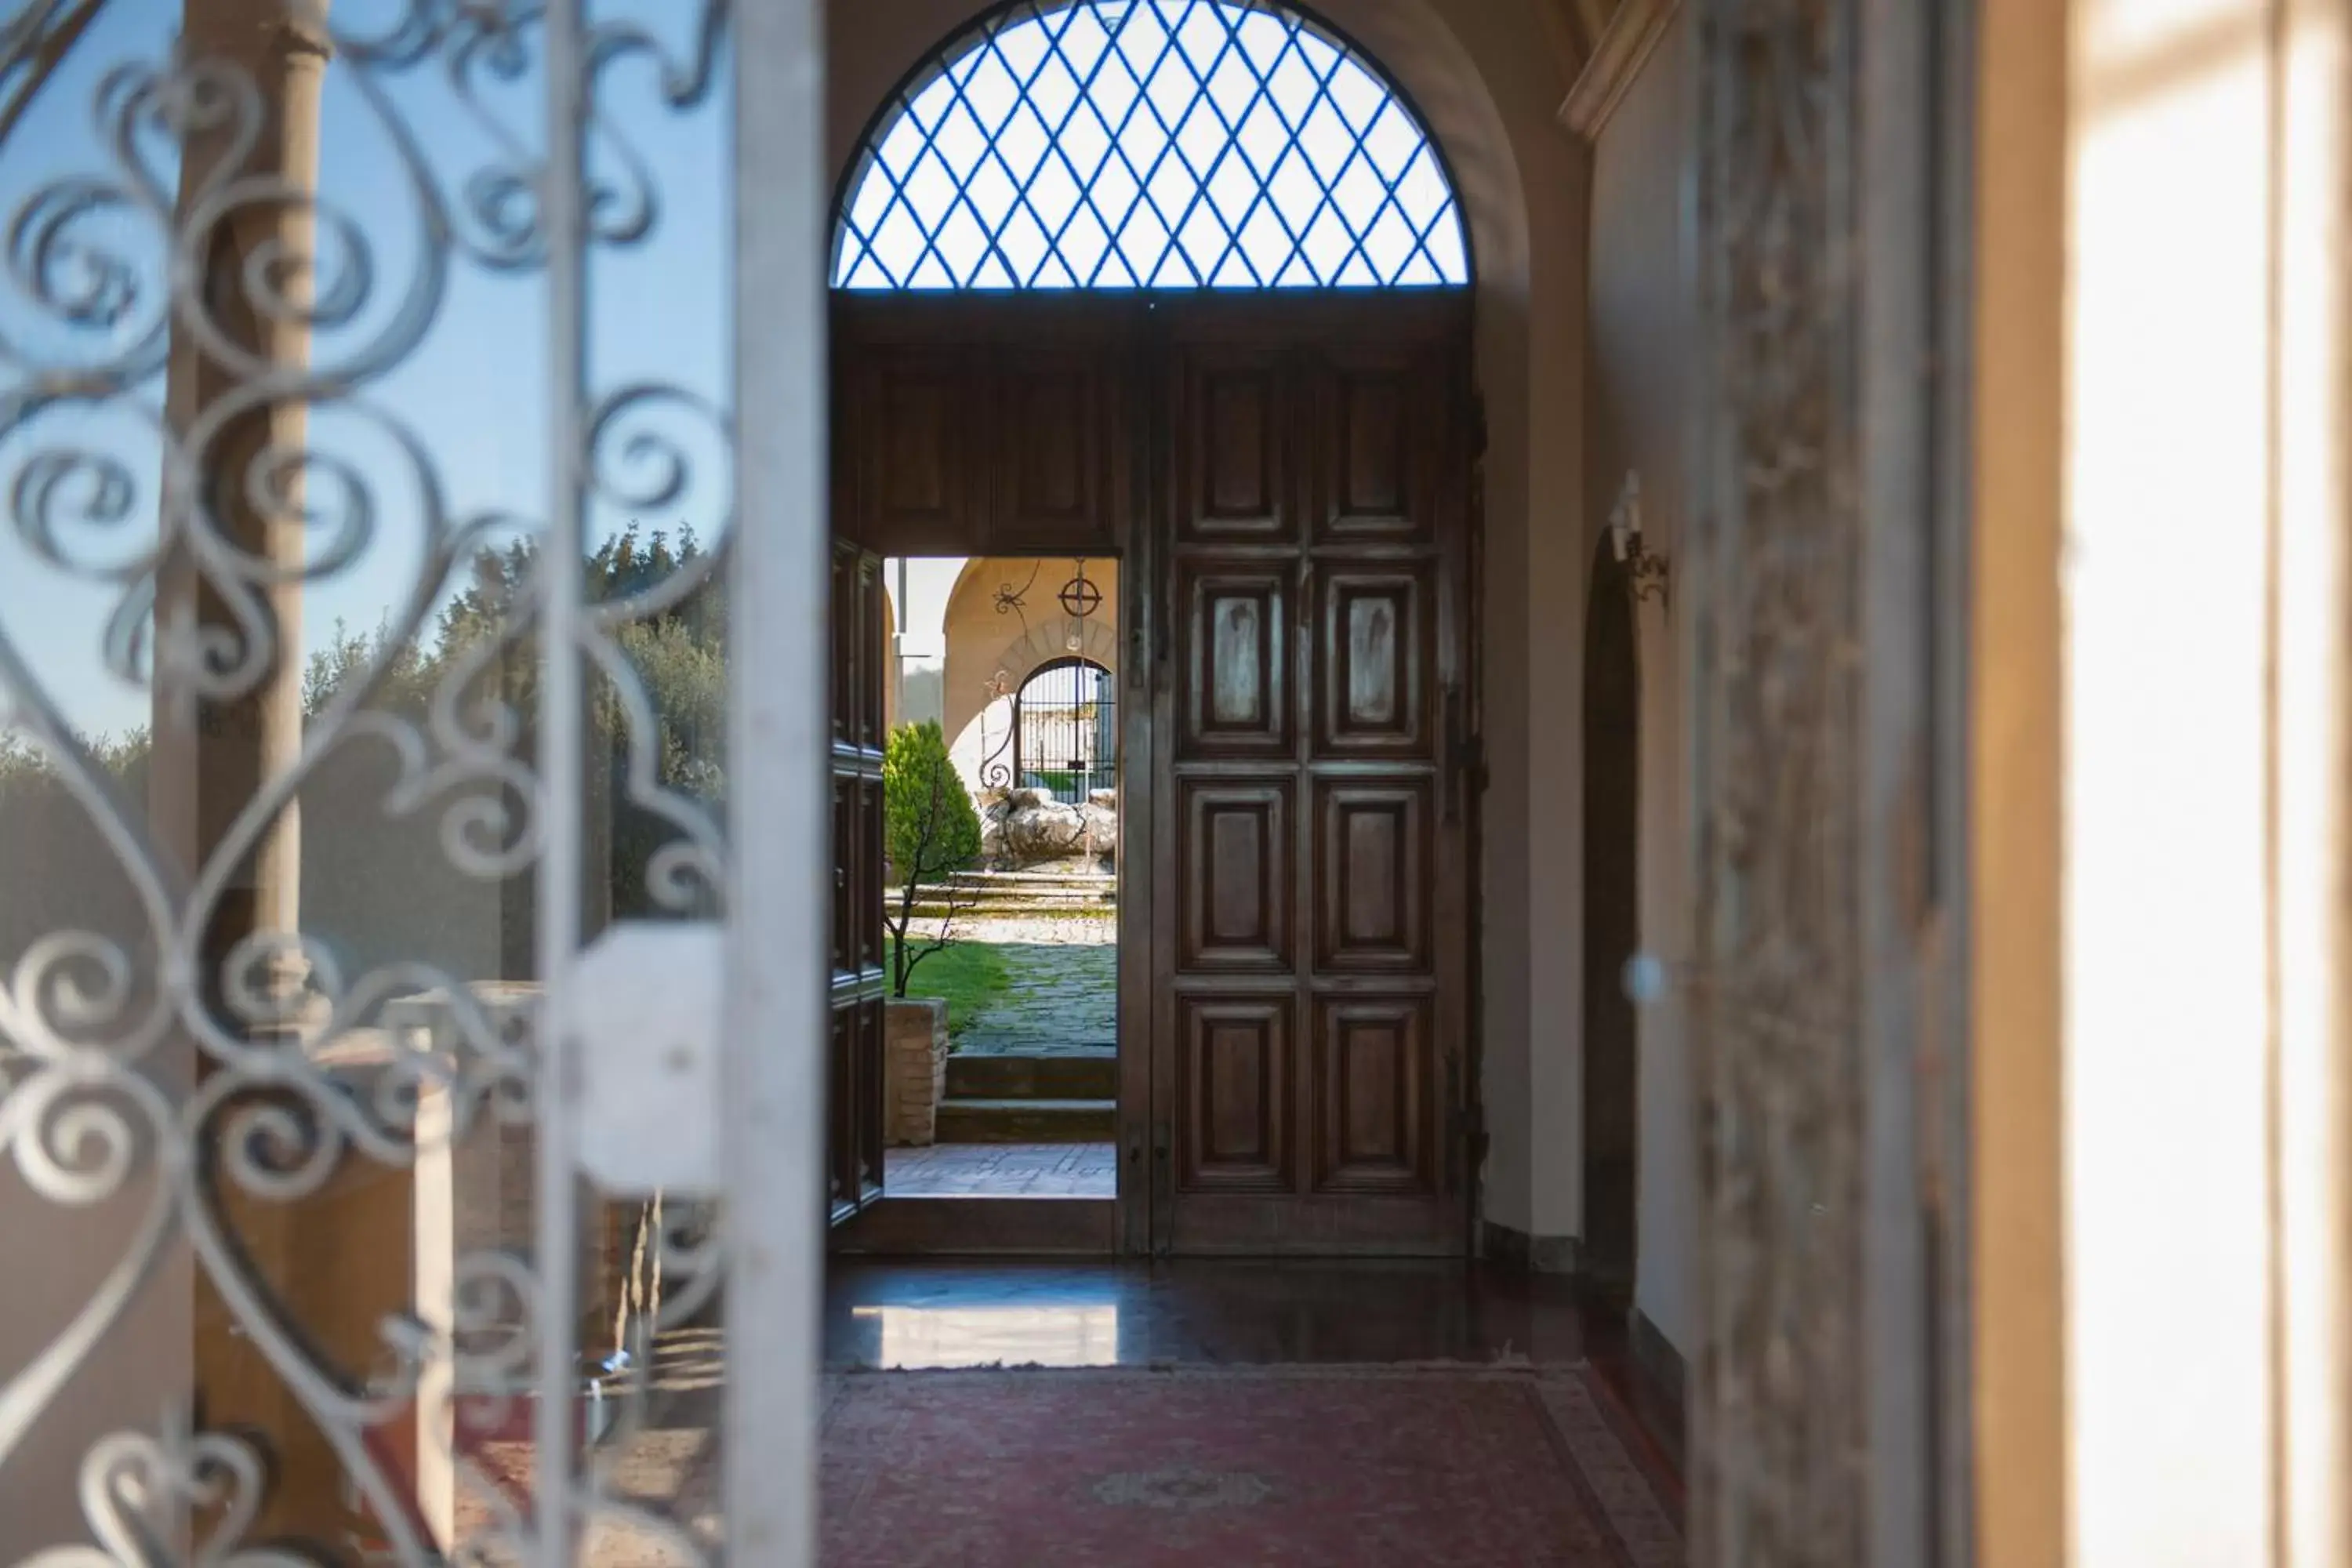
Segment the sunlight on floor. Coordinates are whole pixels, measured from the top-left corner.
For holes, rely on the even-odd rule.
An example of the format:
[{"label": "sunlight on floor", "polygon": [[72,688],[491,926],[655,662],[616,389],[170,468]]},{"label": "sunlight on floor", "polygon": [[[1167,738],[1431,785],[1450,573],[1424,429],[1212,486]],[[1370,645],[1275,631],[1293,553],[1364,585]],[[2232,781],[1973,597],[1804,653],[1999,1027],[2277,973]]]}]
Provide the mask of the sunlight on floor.
[{"label": "sunlight on floor", "polygon": [[863,1336],[870,1325],[878,1329],[879,1342],[864,1359],[869,1364],[898,1368],[953,1368],[999,1365],[1109,1366],[1118,1364],[1119,1312],[1116,1304],[1057,1305],[1039,1304],[993,1308],[929,1308],[898,1306],[859,1306],[851,1310]]},{"label": "sunlight on floor", "polygon": [[886,1189],[894,1197],[969,1197],[1114,1198],[1117,1194],[1116,1148],[1108,1142],[1077,1143],[938,1144],[921,1148],[892,1148],[887,1152]]}]

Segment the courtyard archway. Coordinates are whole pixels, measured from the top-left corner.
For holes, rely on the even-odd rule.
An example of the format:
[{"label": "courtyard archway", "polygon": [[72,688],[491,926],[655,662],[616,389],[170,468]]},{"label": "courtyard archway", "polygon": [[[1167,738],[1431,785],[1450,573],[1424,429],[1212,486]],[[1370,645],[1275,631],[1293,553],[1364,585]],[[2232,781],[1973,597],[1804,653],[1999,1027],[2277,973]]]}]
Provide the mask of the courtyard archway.
[{"label": "courtyard archway", "polygon": [[[1474,265],[1475,379],[1485,419],[1478,622],[1487,784],[1480,825],[1489,842],[1512,846],[1482,873],[1479,1034],[1486,1152],[1481,1170],[1484,1216],[1501,1230],[1552,1243],[1575,1236],[1580,1194],[1578,1031],[1536,1027],[1536,1019],[1577,1018],[1581,1005],[1579,812],[1550,805],[1577,800],[1581,785],[1578,728],[1559,704],[1581,666],[1585,575],[1596,518],[1583,496],[1587,229],[1591,154],[1560,126],[1561,98],[1574,74],[1550,48],[1534,7],[1496,6],[1489,0],[1314,0],[1313,13],[1384,68],[1412,103],[1451,168]],[[831,169],[845,189],[876,113],[919,58],[995,8],[990,0],[866,0],[827,10],[827,142]]]},{"label": "courtyard archway", "polygon": [[1014,696],[1037,670],[1058,660],[1077,658],[1115,674],[1122,668],[1119,614],[1123,581],[1119,561],[1105,558],[983,556],[970,560],[959,573],[942,617],[942,723],[957,768],[975,795],[1012,785],[1011,743]]}]

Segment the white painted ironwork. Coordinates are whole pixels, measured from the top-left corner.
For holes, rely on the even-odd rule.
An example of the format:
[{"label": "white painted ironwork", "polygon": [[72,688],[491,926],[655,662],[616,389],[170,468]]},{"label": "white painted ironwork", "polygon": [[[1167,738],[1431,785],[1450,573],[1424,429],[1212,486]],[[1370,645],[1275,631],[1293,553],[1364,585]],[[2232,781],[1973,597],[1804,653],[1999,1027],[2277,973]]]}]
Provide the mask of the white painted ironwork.
[{"label": "white painted ironwork", "polygon": [[568,996],[576,1111],[572,1116],[581,1168],[608,1194],[716,1198],[721,1194],[719,1146],[720,1017],[725,979],[723,929],[716,922],[629,921],[616,925],[593,942],[573,964]]},{"label": "white painted ironwork", "polygon": [[829,983],[831,730],[823,683],[774,679],[771,672],[823,669],[830,664],[831,576],[824,393],[825,272],[817,237],[825,209],[822,22],[817,0],[760,0],[739,16],[741,76],[737,100],[735,319],[764,326],[738,342],[736,402],[743,416],[738,458],[740,528],[732,582],[738,602],[762,607],[740,627],[732,696],[737,799],[758,804],[732,822],[740,888],[730,931],[724,1173],[728,1192],[755,1196],[730,1232],[730,1375],[725,1396],[724,1493],[734,1562],[792,1568],[816,1561],[816,1384],[824,1202],[824,1063]]},{"label": "white painted ironwork", "polygon": [[[823,823],[814,805],[735,816],[727,784],[817,802],[823,697],[812,683],[740,682],[727,711],[681,709],[665,658],[707,668],[739,632],[756,668],[822,662],[821,263],[814,0],[763,0],[744,21],[722,0],[18,0],[0,20],[0,865],[47,856],[0,908],[0,1235],[73,1235],[95,1261],[58,1310],[23,1270],[0,1304],[0,1556],[73,1563],[262,1558],[271,1539],[335,1557],[565,1563],[621,1542],[667,1562],[707,1562],[721,1546],[723,1464],[746,1562],[808,1561],[813,1458]],[[742,215],[733,264],[758,312],[678,279],[721,318],[780,323],[713,384],[599,354],[600,299],[661,236],[687,124],[745,138],[732,179],[694,219],[714,286],[729,263],[727,207]],[[421,385],[513,363],[523,391],[483,436],[532,475],[503,496]],[[718,1413],[721,1256],[764,1318],[741,1346],[767,1401],[730,1402],[761,1468],[755,1497]],[[741,485],[762,540],[735,560],[737,395],[761,418]],[[326,637],[317,606],[386,605],[376,637]],[[736,1234],[708,1201],[722,1173],[761,1198]],[[326,929],[302,900],[384,914],[380,930]],[[728,833],[751,824],[740,850],[758,887],[733,909]],[[648,1489],[677,1431],[699,1435],[701,1458]],[[341,885],[353,844],[381,845],[362,887]],[[767,612],[730,626],[728,572]],[[655,1115],[697,1125],[669,1149],[646,1137]],[[396,1301],[363,1294],[375,1272],[398,1281]],[[427,907],[384,913],[412,883]]]}]

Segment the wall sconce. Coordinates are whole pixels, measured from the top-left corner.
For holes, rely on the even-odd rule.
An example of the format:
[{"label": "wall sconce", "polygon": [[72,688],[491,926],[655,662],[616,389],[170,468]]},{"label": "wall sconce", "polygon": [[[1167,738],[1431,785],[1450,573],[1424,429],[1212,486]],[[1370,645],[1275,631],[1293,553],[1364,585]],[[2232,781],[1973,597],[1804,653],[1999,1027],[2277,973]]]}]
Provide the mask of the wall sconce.
[{"label": "wall sconce", "polygon": [[1628,473],[1620,497],[1609,519],[1608,529],[1613,558],[1626,569],[1629,589],[1637,604],[1654,597],[1664,605],[1668,600],[1670,571],[1667,560],[1648,551],[1643,540],[1638,473]]}]

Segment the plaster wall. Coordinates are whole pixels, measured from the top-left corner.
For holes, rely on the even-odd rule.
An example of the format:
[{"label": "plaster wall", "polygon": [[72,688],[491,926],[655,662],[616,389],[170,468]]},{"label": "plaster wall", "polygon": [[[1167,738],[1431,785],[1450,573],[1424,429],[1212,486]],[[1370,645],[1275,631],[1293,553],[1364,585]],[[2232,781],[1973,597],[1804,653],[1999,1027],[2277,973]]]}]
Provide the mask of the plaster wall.
[{"label": "plaster wall", "polygon": [[965,557],[889,558],[884,567],[887,627],[885,705],[887,726],[943,719],[942,706],[944,670],[944,626],[949,602],[969,563]]},{"label": "plaster wall", "polygon": [[[1039,667],[1067,658],[1082,657],[1115,673],[1120,666],[1116,609],[1119,602],[1117,562],[1090,558],[1085,563],[1087,578],[1103,595],[1098,611],[1079,620],[1069,616],[1056,600],[1060,590],[1076,574],[1077,563],[1073,558],[978,558],[964,566],[941,616],[944,654],[943,726],[957,769],[975,793],[983,786],[982,767],[1009,732],[1013,695]],[[1019,589],[1029,584],[1021,613],[997,611],[996,596],[1001,587]],[[1009,748],[994,760],[1011,763]],[[1080,646],[1074,655],[1068,645],[1074,637]]]},{"label": "plaster wall", "polygon": [[2077,0],[2069,9],[2064,237],[2070,269],[2063,338],[2063,551],[2055,555],[2064,770],[2061,800],[2065,1370],[2071,1464],[2070,1561],[2081,1565],[2342,1561],[2342,1417],[2341,1289],[2313,1273],[2340,1253],[2340,1191],[2327,1168],[2326,1140],[2340,1133],[2343,1036],[2334,1016],[2343,864],[2328,815],[2342,785],[2344,419],[2341,220],[2347,113],[2344,5],[2288,0]]},{"label": "plaster wall", "polygon": [[[1685,447],[1687,369],[1695,341],[1696,299],[1687,206],[1690,81],[1686,18],[1679,13],[1597,139],[1593,160],[1587,417],[1586,514],[1602,528],[1630,476],[1638,476],[1645,548],[1673,561],[1687,518]],[[1685,1357],[1696,1352],[1696,1154],[1683,988],[1677,985],[1640,1012],[1636,1305]],[[1670,591],[1666,602],[1644,601],[1635,610],[1641,678],[1640,921],[1643,950],[1672,962],[1690,954],[1694,941],[1684,693],[1689,681],[1684,608]],[[1615,984],[1618,975],[1594,974],[1589,984]]]},{"label": "plaster wall", "polygon": [[[1476,279],[1476,363],[1487,424],[1483,635],[1485,727],[1492,780],[1485,808],[1489,849],[1485,868],[1484,1094],[1491,1144],[1484,1176],[1486,1217],[1544,1237],[1575,1235],[1580,1211],[1579,1024],[1582,992],[1578,866],[1581,791],[1579,727],[1560,721],[1553,694],[1579,689],[1589,533],[1582,481],[1585,212],[1588,153],[1555,119],[1566,89],[1536,6],[1488,0],[1323,0],[1313,8],[1386,68],[1403,88],[1451,163],[1470,233]],[[981,0],[863,0],[827,7],[828,146],[836,171],[847,169],[867,121],[895,83],[931,49],[986,8]],[[1544,671],[1540,700],[1531,672]]]},{"label": "plaster wall", "polygon": [[2063,713],[2059,669],[2063,375],[2066,60],[2064,8],[2043,0],[1987,0],[1979,17],[1975,198],[1969,645],[1967,1095],[1974,1107],[1967,1198],[1972,1297],[1969,1356],[1977,1561],[2036,1565],[2065,1561],[2067,1507],[2062,1128],[2060,916]]}]

